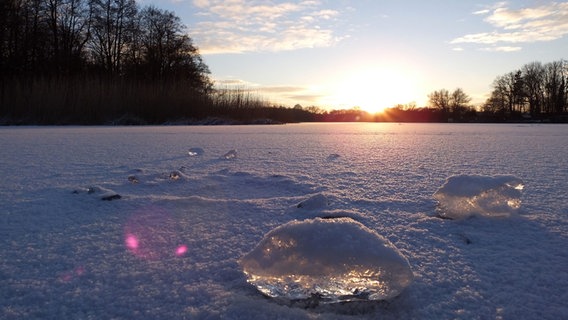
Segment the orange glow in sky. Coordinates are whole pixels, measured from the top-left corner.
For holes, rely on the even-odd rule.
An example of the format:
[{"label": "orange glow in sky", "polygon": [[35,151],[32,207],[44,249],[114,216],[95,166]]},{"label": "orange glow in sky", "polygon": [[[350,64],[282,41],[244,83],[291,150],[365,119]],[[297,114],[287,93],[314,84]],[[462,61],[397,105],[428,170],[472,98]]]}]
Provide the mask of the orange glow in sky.
[{"label": "orange glow in sky", "polygon": [[372,113],[380,112],[387,108],[393,107],[398,104],[406,104],[417,101],[421,96],[418,76],[402,68],[370,65],[369,66],[347,71],[343,74],[338,76],[334,83],[330,83],[331,93],[322,100],[322,104],[340,106],[347,109],[357,107],[365,111]]}]

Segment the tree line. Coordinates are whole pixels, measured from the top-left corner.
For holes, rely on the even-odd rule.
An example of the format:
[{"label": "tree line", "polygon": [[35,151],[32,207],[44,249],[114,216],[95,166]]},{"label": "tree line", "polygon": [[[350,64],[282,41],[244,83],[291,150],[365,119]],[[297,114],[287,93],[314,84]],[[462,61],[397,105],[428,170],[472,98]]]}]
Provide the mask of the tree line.
[{"label": "tree line", "polygon": [[0,5],[0,124],[150,124],[192,121],[207,118],[230,118],[245,122],[255,121],[256,117],[269,117],[279,122],[312,121],[312,113],[273,106],[260,98],[250,96],[246,91],[226,89],[214,90],[208,67],[203,61],[196,46],[186,32],[186,28],[174,13],[151,6],[140,7],[135,0],[1,0]]},{"label": "tree line", "polygon": [[428,95],[430,108],[437,110],[442,118],[447,121],[455,121],[459,122],[470,121],[475,115],[475,108],[470,105],[471,97],[465,93],[463,89],[457,88],[450,93],[447,89],[443,89],[435,91]]},{"label": "tree line", "polygon": [[493,90],[489,98],[482,108],[484,112],[500,119],[517,119],[522,117],[536,119],[559,119],[568,113],[568,61],[560,60],[544,64],[540,62],[530,62],[519,69],[497,77],[493,83]]},{"label": "tree line", "polygon": [[4,79],[11,76],[58,77],[85,74],[148,80],[179,80],[190,81],[192,89],[205,90],[210,89],[209,71],[200,56],[190,37],[184,33],[185,27],[174,13],[151,6],[139,8],[135,0],[3,0],[0,9],[0,71]]}]

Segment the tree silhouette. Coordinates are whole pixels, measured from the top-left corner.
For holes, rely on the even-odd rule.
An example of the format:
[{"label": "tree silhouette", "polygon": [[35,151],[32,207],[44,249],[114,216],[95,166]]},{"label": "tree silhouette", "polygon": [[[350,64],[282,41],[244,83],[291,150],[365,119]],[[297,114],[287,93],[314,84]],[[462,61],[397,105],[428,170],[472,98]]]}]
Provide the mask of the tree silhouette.
[{"label": "tree silhouette", "polygon": [[449,113],[450,107],[450,96],[449,91],[445,89],[440,89],[442,90],[432,92],[432,93],[428,95],[430,108],[431,107],[440,111],[445,114]]},{"label": "tree silhouette", "polygon": [[185,27],[174,13],[153,7],[146,7],[140,10],[134,0],[4,0],[0,4],[0,122],[9,119],[22,119],[18,121],[41,123],[98,123],[117,117],[143,118],[144,122],[162,121],[169,117],[189,117],[202,115],[212,87],[209,69],[202,60],[197,48],[185,31]]},{"label": "tree silhouette", "polygon": [[525,65],[520,69],[502,76],[498,76],[493,83],[493,90],[490,97],[486,102],[483,108],[486,113],[497,115],[504,118],[519,118],[524,114],[536,119],[541,118],[557,118],[568,112],[568,63],[564,60],[560,60],[544,64],[537,62],[532,62]]},{"label": "tree silhouette", "polygon": [[90,42],[91,54],[97,65],[109,75],[117,75],[123,73],[123,61],[128,49],[132,49],[134,37],[137,32],[136,25],[138,9],[135,0],[91,0],[90,4],[92,12],[92,25],[91,30],[92,38]]},{"label": "tree silhouette", "polygon": [[180,19],[171,12],[165,11],[152,6],[144,9],[141,13],[141,39],[142,65],[147,75],[150,79],[163,81],[168,80],[181,80],[190,81],[192,87],[198,89],[204,93],[208,92],[211,88],[212,84],[208,78],[209,70],[202,60],[197,49],[193,44],[191,39],[187,35],[183,33],[184,27]]}]

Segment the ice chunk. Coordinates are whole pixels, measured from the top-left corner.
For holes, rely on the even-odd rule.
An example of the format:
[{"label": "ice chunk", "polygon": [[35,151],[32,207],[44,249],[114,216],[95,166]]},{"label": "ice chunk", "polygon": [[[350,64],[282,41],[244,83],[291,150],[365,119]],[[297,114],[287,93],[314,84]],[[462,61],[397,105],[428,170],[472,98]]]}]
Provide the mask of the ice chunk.
[{"label": "ice chunk", "polygon": [[522,180],[514,176],[508,175],[489,176],[473,175],[459,175],[448,178],[443,186],[434,194],[434,198],[439,202],[440,210],[440,216],[444,218],[456,219],[460,219],[475,215],[499,217],[508,217],[519,209],[521,204],[521,197],[524,184]]},{"label": "ice chunk", "polygon": [[229,151],[220,158],[223,159],[228,160],[232,159],[235,159],[237,156],[237,151],[234,149]]},{"label": "ice chunk", "polygon": [[178,180],[181,178],[181,173],[179,171],[175,170],[173,171],[171,171],[169,175],[169,179],[173,181],[177,181]]},{"label": "ice chunk", "polygon": [[118,194],[114,193],[109,193],[111,194],[105,194],[101,196],[101,200],[108,201],[110,201],[120,199],[123,197]]},{"label": "ice chunk", "polygon": [[199,156],[200,156],[204,154],[204,150],[201,148],[191,148],[188,150],[188,154],[190,157]]},{"label": "ice chunk", "polygon": [[413,274],[406,258],[387,240],[358,222],[348,218],[328,219],[317,218],[312,220],[294,221],[278,227],[266,234],[255,249],[241,259],[240,263],[250,283],[267,296],[292,300],[315,298],[324,303],[332,303],[345,301],[389,299],[400,294],[413,280]]},{"label": "ice chunk", "polygon": [[327,157],[328,162],[329,161],[332,161],[340,158],[340,155],[335,153],[331,154]]},{"label": "ice chunk", "polygon": [[323,194],[316,194],[305,200],[297,204],[296,207],[299,208],[309,210],[321,209],[325,209],[328,205],[329,202],[327,197]]},{"label": "ice chunk", "polygon": [[137,184],[139,183],[139,179],[134,175],[130,175],[129,177],[128,175],[128,181],[132,183],[133,184]]},{"label": "ice chunk", "polygon": [[85,189],[76,189],[71,193],[76,194],[85,193],[89,195],[96,195],[102,200],[106,201],[110,201],[120,199],[122,198],[119,194],[112,190],[108,189],[98,186],[91,186]]}]

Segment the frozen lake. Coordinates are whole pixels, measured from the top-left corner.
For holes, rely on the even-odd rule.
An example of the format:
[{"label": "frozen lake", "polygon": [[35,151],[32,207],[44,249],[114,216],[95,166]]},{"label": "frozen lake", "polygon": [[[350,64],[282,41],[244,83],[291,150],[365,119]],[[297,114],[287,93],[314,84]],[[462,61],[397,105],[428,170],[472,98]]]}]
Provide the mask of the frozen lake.
[{"label": "frozen lake", "polygon": [[[353,317],[375,319],[456,319],[556,319],[568,317],[568,125],[526,124],[317,124],[266,126],[120,127],[0,127],[0,319],[347,319]],[[351,217],[391,241],[409,261],[415,281],[397,297],[387,301],[348,303],[307,308],[270,300],[248,283],[237,261],[253,249],[268,231],[295,219],[308,219],[331,214]],[[508,218],[475,217],[463,220],[439,219],[434,194],[450,176],[461,175],[513,175],[525,182],[519,213]],[[304,200],[322,195],[329,202],[306,211],[296,205]],[[138,243],[127,236],[133,232],[146,235],[149,246],[138,248]]]}]

